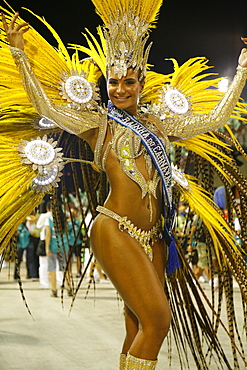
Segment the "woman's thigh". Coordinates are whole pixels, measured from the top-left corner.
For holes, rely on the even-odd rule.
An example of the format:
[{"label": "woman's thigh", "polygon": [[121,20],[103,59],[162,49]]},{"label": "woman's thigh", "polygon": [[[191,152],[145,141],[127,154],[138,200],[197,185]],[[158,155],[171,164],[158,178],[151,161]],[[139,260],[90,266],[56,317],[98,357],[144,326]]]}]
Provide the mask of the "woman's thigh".
[{"label": "woman's thigh", "polygon": [[96,258],[118,291],[123,300],[143,324],[146,319],[150,319],[150,312],[155,312],[158,321],[160,312],[161,316],[165,311],[169,314],[169,306],[164,292],[162,280],[164,269],[164,261],[160,262],[160,258],[164,255],[164,249],[161,242],[158,247],[154,249],[154,264],[150,261],[138,242],[132,238],[125,232],[121,232],[118,228],[118,223],[107,216],[99,215],[95,221],[91,233],[91,243]]}]

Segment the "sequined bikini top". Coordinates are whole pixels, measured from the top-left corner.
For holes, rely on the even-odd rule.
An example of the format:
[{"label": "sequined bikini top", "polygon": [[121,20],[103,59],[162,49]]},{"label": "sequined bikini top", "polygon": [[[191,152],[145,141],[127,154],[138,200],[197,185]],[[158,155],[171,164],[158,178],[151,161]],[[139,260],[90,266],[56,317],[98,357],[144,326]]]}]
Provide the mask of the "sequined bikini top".
[{"label": "sequined bikini top", "polygon": [[[150,222],[152,219],[152,208],[151,195],[156,199],[156,191],[160,178],[157,169],[153,170],[153,166],[151,158],[142,144],[140,137],[134,134],[131,129],[125,127],[109,119],[108,122],[104,122],[100,127],[94,154],[94,162],[101,170],[105,171],[105,165],[110,149],[112,149],[116,154],[119,160],[122,169],[127,176],[136,183],[137,183],[141,190],[141,194],[142,200],[147,194],[149,198]],[[148,178],[147,181],[140,171],[137,166],[136,161],[140,156],[144,156]],[[102,150],[107,132],[107,126],[109,124],[112,138],[108,143],[104,151]]]}]

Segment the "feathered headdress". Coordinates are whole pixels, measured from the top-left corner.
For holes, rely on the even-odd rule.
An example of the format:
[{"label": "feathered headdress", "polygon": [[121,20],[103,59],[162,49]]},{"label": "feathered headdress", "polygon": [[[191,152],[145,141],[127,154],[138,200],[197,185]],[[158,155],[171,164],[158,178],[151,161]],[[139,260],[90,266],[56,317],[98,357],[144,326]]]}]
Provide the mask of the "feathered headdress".
[{"label": "feathered headdress", "polygon": [[131,0],[120,0],[114,1],[110,0],[107,4],[103,3],[99,0],[93,0],[97,12],[104,22],[104,32],[106,40],[107,60],[107,68],[114,67],[114,73],[120,78],[126,75],[128,68],[135,68],[140,70],[139,80],[141,81],[146,74],[146,66],[151,43],[144,51],[148,36],[149,30],[154,26],[153,22],[157,19],[157,15],[162,4],[162,0],[158,0],[154,1],[150,0],[145,0],[138,2]]}]

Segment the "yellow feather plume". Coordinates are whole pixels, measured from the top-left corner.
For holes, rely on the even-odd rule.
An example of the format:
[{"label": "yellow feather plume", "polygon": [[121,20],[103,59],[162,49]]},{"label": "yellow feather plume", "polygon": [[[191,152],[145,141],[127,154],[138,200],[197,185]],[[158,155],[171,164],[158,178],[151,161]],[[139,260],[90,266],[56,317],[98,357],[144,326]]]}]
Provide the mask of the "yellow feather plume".
[{"label": "yellow feather plume", "polygon": [[232,179],[226,174],[222,165],[226,163],[231,166],[231,165],[235,166],[231,158],[220,150],[215,145],[219,146],[220,148],[224,148],[230,151],[232,150],[228,144],[222,141],[216,137],[212,132],[208,134],[203,134],[192,138],[174,142],[173,145],[183,147],[195,153],[205,159],[215,167],[219,172],[223,174],[223,175],[230,184]]},{"label": "yellow feather plume", "polygon": [[150,102],[154,102],[158,103],[159,101],[159,96],[161,91],[162,85],[169,83],[172,76],[172,74],[165,75],[163,74],[157,73],[153,71],[147,71],[144,88],[141,94],[140,104],[141,103],[142,104]]},{"label": "yellow feather plume", "polygon": [[[71,58],[67,49],[56,32],[45,19],[24,8],[46,26],[53,36],[58,47],[51,46],[32,26],[24,36],[25,40],[25,51],[28,57],[34,72],[41,83],[50,99],[56,104],[68,104],[61,96],[59,88],[64,72],[69,75],[71,71],[76,71],[79,73],[85,68],[85,64],[80,62],[77,49]],[[1,81],[0,92],[0,109],[6,108],[9,104],[26,106],[28,109],[32,107],[26,95],[19,72],[16,67],[5,39],[6,35],[0,20],[0,56],[1,60],[0,69],[0,75],[4,77]],[[93,62],[91,67],[86,66],[87,71],[91,74],[89,80],[97,81],[101,75],[96,65],[93,69]],[[0,10],[4,12],[8,23],[15,13],[0,7]],[[20,24],[25,21],[19,17],[15,23]]]},{"label": "yellow feather plume", "polygon": [[[160,95],[165,84],[168,84],[182,92],[187,98],[190,104],[192,114],[199,114],[208,113],[213,109],[223,96],[223,93],[218,90],[218,84],[224,78],[213,78],[211,79],[207,78],[217,75],[217,73],[206,73],[204,72],[213,67],[208,65],[208,60],[204,57],[196,57],[190,59],[180,66],[178,64],[176,60],[171,58],[167,59],[173,61],[174,72],[168,75],[164,75],[153,72],[147,72],[146,83],[142,92],[141,104],[150,101],[154,103],[160,103]],[[240,119],[247,122],[247,118],[242,115],[247,115],[247,106],[243,101],[239,101],[231,115],[232,118]]]},{"label": "yellow feather plume", "polygon": [[225,242],[237,255],[241,256],[241,253],[238,246],[237,246],[234,238],[235,234],[227,222],[222,215],[219,207],[215,204],[211,198],[209,193],[199,185],[197,179],[189,175],[185,175],[188,181],[189,185],[189,189],[186,189],[178,184],[175,185],[179,190],[181,194],[182,198],[181,199],[187,203],[188,203],[192,211],[196,213],[202,220],[204,224],[209,232],[213,240],[214,248],[217,258],[219,265],[221,265],[220,254],[219,252],[220,250],[224,256],[225,245],[222,245],[220,238],[219,240],[219,235]]},{"label": "yellow feather plume", "polygon": [[[97,65],[100,69],[103,75],[106,77],[106,43],[104,35],[101,27],[100,26],[97,28],[97,32],[100,38],[100,44],[97,40],[93,35],[87,28],[86,30],[87,34],[83,32],[83,34],[86,39],[88,46],[89,47],[85,47],[81,45],[71,44],[69,44],[69,48],[77,50],[82,52],[89,56]],[[96,76],[97,79],[100,76]]]},{"label": "yellow feather plume", "polygon": [[92,1],[96,8],[96,11],[99,15],[103,21],[106,27],[111,21],[111,19],[115,19],[118,15],[122,15],[127,13],[130,11],[135,17],[139,17],[142,20],[147,24],[150,24],[150,28],[155,26],[153,24],[157,19],[158,13],[163,2],[162,0],[92,0]]}]

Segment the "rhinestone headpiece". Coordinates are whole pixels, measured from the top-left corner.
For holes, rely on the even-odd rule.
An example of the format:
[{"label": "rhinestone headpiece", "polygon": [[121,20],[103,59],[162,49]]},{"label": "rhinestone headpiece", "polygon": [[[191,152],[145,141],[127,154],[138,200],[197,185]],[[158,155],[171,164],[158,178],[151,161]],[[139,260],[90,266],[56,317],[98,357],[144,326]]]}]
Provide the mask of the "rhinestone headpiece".
[{"label": "rhinestone headpiece", "polygon": [[113,66],[115,74],[120,78],[126,76],[128,68],[140,69],[140,73],[139,80],[141,81],[146,74],[146,66],[151,44],[144,50],[146,42],[149,36],[147,34],[149,28],[149,24],[140,19],[138,16],[134,16],[130,9],[128,14],[120,15],[120,14],[110,22],[104,30],[107,48],[107,58],[106,63],[108,69]]}]

